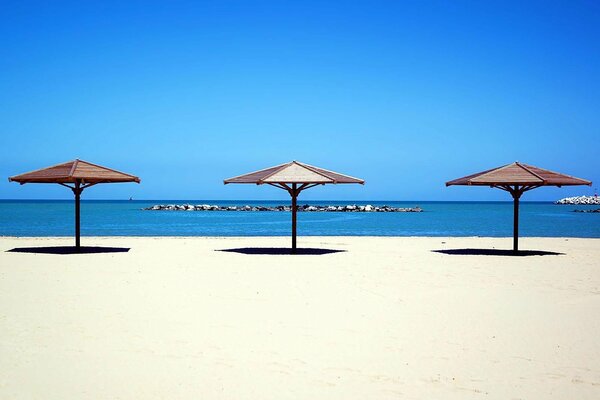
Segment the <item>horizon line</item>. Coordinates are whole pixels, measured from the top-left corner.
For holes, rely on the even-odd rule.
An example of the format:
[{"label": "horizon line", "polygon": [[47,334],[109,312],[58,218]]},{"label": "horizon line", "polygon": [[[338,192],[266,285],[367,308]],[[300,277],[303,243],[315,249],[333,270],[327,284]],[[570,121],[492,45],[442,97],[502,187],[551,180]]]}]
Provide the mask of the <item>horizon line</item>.
[{"label": "horizon line", "polygon": [[[166,199],[129,199],[117,198],[115,199],[101,198],[95,199],[81,199],[82,202],[91,201],[96,201],[149,202],[163,202],[167,201],[176,202],[196,202],[200,201],[207,202],[221,202],[225,201],[230,202],[289,202],[288,200],[276,199]],[[316,200],[305,200],[305,202],[359,202],[419,202],[508,202],[512,203],[513,199],[505,200],[428,200],[420,199],[416,200],[412,199],[408,200],[375,199],[361,200],[357,199],[351,200],[346,200],[342,199],[336,200],[314,199]],[[17,199],[3,198],[0,201],[74,201],[70,198],[60,199],[37,198],[31,199],[21,198]],[[521,200],[521,202],[555,202],[559,200]],[[567,196],[570,197],[584,197],[582,196]],[[593,196],[585,196],[588,197],[595,197]]]}]

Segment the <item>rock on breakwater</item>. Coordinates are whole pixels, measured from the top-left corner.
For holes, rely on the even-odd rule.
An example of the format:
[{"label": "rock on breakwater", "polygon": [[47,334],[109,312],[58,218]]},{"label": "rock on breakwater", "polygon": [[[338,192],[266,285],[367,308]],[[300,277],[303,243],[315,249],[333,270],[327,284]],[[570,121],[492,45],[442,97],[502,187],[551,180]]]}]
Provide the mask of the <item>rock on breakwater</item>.
[{"label": "rock on breakwater", "polygon": [[569,197],[561,199],[555,202],[555,204],[566,205],[600,205],[600,197],[596,196],[575,196],[573,197]]},{"label": "rock on breakwater", "polygon": [[[291,206],[252,206],[248,205],[242,206],[223,206],[204,204],[197,205],[187,204],[178,205],[174,204],[168,204],[164,205],[155,205],[141,210],[160,211],[238,211],[242,212],[255,211],[291,211]],[[364,205],[353,205],[337,206],[331,205],[327,206],[313,205],[301,205],[297,207],[297,211],[302,212],[420,212],[424,211],[419,206],[406,208],[394,207],[386,205],[382,206]]]}]

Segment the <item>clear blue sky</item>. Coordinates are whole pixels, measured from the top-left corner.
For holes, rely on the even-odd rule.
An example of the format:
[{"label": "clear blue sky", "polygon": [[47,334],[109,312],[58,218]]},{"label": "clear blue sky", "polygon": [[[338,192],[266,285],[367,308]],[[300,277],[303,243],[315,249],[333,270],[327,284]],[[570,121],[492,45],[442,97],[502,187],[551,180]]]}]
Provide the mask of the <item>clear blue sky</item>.
[{"label": "clear blue sky", "polygon": [[0,2],[0,173],[0,198],[72,198],[71,192],[57,185],[24,185],[6,182],[7,176],[77,158],[138,174],[143,184],[100,185],[87,191],[84,198],[189,199],[286,199],[287,194],[274,188],[223,184],[221,179],[295,159],[366,179],[367,184],[312,189],[302,194],[304,199],[453,200],[508,200],[506,193],[488,188],[444,188],[447,180],[517,160],[593,180],[594,188],[543,188],[528,193],[523,200],[552,200],[568,195],[593,193],[600,181],[600,4],[596,1],[489,2],[485,1],[299,1],[194,1]]}]

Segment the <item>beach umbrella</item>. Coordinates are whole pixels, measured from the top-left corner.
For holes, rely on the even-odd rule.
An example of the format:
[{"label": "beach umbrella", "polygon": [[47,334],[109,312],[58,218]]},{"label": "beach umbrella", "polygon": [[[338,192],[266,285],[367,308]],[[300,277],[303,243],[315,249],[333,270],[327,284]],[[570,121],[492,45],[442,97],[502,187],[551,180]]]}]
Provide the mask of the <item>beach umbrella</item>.
[{"label": "beach umbrella", "polygon": [[295,161],[286,163],[224,180],[224,184],[229,184],[236,183],[243,184],[270,185],[287,191],[291,197],[292,225],[292,250],[294,253],[296,249],[297,203],[297,197],[301,191],[320,185],[331,184],[364,184],[364,180]]},{"label": "beach umbrella", "polygon": [[487,186],[507,191],[512,195],[514,204],[513,252],[518,252],[519,207],[519,201],[522,194],[527,191],[544,186],[557,186],[592,185],[590,181],[551,171],[518,162],[515,162],[510,164],[474,174],[446,182],[446,186],[458,185],[477,186]]},{"label": "beach umbrella", "polygon": [[131,182],[140,183],[140,179],[135,176],[77,159],[72,161],[67,162],[25,173],[20,175],[9,177],[9,181],[13,182],[17,182],[22,185],[28,183],[53,183],[62,185],[72,190],[75,196],[75,244],[78,249],[80,246],[80,197],[83,190],[97,184],[106,183]]}]

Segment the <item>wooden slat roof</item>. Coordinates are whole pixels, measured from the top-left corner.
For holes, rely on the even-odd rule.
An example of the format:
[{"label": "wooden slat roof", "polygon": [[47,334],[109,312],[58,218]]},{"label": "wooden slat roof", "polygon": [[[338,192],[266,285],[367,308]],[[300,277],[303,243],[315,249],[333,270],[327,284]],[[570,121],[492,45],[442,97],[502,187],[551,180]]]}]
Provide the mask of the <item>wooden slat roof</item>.
[{"label": "wooden slat roof", "polygon": [[446,186],[457,185],[469,185],[492,186],[507,185],[530,186],[558,186],[585,185],[592,185],[591,181],[551,171],[537,167],[517,162],[513,163],[446,182]]},{"label": "wooden slat roof", "polygon": [[29,183],[75,183],[77,182],[86,184],[122,182],[141,182],[138,177],[85,161],[77,159],[72,161],[67,162],[41,169],[10,177],[9,181],[18,182],[22,184]]},{"label": "wooden slat roof", "polygon": [[364,184],[364,180],[353,177],[295,161],[283,164],[231,178],[224,180],[224,184],[234,183],[261,184],[277,183],[281,184],[288,183],[313,184],[340,184],[353,183]]}]

